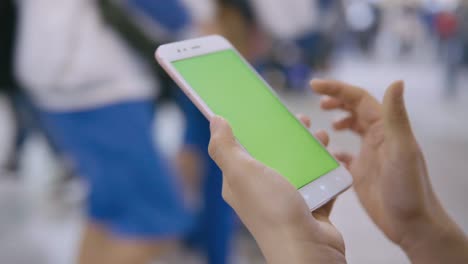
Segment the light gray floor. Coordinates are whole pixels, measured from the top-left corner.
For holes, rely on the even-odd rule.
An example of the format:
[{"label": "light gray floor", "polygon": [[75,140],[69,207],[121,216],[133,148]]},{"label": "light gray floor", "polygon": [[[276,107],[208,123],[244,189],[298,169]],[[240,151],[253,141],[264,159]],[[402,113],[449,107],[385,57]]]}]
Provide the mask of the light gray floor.
[{"label": "light gray floor", "polygon": [[[459,87],[463,89],[455,101],[446,101],[441,98],[443,84],[440,67],[432,63],[414,62],[401,63],[393,62],[381,62],[352,57],[347,57],[337,62],[329,77],[362,85],[381,99],[385,89],[393,80],[404,79],[407,84],[407,103],[416,133],[425,153],[434,187],[447,209],[467,233],[468,231],[468,210],[466,206],[468,182],[468,86],[466,82]],[[65,200],[54,196],[53,177],[59,169],[51,162],[46,148],[39,137],[30,140],[24,154],[21,173],[24,178],[21,184],[5,181],[0,181],[0,263],[10,263],[14,264],[35,263],[70,264],[75,254],[82,223],[81,209],[73,200],[79,200],[80,193],[76,188]],[[338,200],[332,216],[333,221],[342,232],[346,242],[349,263],[408,263],[400,250],[385,239],[368,218],[358,203],[352,189],[341,196]],[[313,128],[330,128],[330,121],[337,117],[339,113],[321,113],[318,108],[318,98],[311,94],[304,96],[288,94],[283,96],[286,102],[294,111],[310,115],[313,120]],[[173,109],[168,109],[163,116],[162,122],[166,128],[163,134],[166,139],[165,149],[169,152],[173,152],[178,140],[176,131],[182,127],[179,116]],[[357,140],[353,135],[332,133],[332,149],[356,150]],[[0,133],[7,131],[7,122],[2,122]],[[249,261],[243,260],[242,263],[257,263],[257,261]],[[0,110],[0,116],[5,114],[5,110]],[[248,251],[243,246],[241,252]]]}]

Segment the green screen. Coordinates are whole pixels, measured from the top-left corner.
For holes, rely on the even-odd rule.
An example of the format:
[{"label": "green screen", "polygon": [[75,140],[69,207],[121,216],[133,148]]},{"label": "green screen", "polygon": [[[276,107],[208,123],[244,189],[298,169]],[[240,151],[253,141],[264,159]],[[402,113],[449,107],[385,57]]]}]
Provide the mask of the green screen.
[{"label": "green screen", "polygon": [[335,159],[311,136],[309,132],[289,111],[270,90],[233,50],[226,50],[172,62],[176,69],[215,114],[223,117],[230,123],[237,139],[254,158],[277,171],[290,181],[298,189],[339,166]]}]

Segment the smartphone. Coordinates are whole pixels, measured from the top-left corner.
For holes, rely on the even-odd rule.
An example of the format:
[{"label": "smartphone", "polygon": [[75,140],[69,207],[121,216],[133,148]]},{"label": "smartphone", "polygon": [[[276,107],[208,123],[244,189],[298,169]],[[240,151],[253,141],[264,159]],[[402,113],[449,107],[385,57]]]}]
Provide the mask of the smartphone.
[{"label": "smartphone", "polygon": [[273,90],[226,39],[220,36],[214,35],[163,45],[158,48],[155,55],[158,62],[204,115],[208,120],[215,115],[221,116],[229,122],[238,141],[252,157],[275,170],[285,177],[290,183],[296,187],[303,197],[311,210],[318,208],[351,186],[352,178],[348,172],[286,107]]}]

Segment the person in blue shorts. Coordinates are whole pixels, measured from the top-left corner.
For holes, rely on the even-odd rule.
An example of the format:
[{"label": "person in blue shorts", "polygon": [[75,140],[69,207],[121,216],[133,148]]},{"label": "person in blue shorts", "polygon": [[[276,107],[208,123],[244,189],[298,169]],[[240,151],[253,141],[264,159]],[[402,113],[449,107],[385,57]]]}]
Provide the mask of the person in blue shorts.
[{"label": "person in blue shorts", "polygon": [[201,191],[202,209],[199,213],[195,227],[188,238],[189,244],[199,247],[207,258],[207,263],[227,263],[231,254],[232,239],[234,235],[235,225],[235,215],[232,209],[222,198],[221,192],[222,188],[222,174],[218,167],[209,156],[207,150],[210,137],[209,122],[203,115],[186,96],[180,93],[179,99],[179,103],[186,117],[187,123],[187,129],[184,136],[184,147],[183,151],[196,155],[203,176],[201,180]]},{"label": "person in blue shorts", "polygon": [[[186,129],[182,148],[178,156],[180,170],[188,187],[186,190],[192,198],[191,208],[195,211],[194,224],[184,239],[188,247],[196,249],[207,263],[214,264],[228,263],[231,255],[231,242],[234,236],[234,214],[232,210],[223,200],[221,194],[221,172],[208,155],[207,148],[210,134],[207,120],[179,89],[172,83],[165,83],[166,87],[160,87],[166,90],[165,95],[170,94],[183,111],[186,121]],[[203,33],[212,21],[205,20],[201,21],[197,19],[197,15],[184,1],[175,1],[157,2],[150,0],[131,0],[127,2],[130,10],[147,19],[135,19],[135,21],[152,21],[148,24],[138,24],[145,32],[164,27],[166,34],[152,35],[144,37],[134,46],[142,46],[138,49],[145,59],[153,60],[154,48],[151,48],[151,43],[157,42],[172,41],[182,38],[186,38]],[[153,41],[145,41],[150,43],[149,48],[145,48],[141,44],[147,38],[153,38]],[[128,39],[134,34],[126,33]],[[135,38],[128,41],[134,43]],[[121,30],[124,35],[127,31]]]},{"label": "person in blue shorts", "polygon": [[77,263],[85,264],[104,263],[138,264],[148,263],[157,255],[163,253],[183,237],[191,226],[191,220],[180,195],[179,185],[170,165],[152,141],[153,103],[157,88],[157,81],[147,65],[140,61],[124,40],[102,20],[96,1],[71,0],[67,1],[36,0],[32,1],[18,1],[19,20],[17,52],[15,60],[18,79],[38,107],[41,121],[53,141],[63,154],[73,163],[77,173],[84,179],[89,191],[86,207],[87,217]]}]

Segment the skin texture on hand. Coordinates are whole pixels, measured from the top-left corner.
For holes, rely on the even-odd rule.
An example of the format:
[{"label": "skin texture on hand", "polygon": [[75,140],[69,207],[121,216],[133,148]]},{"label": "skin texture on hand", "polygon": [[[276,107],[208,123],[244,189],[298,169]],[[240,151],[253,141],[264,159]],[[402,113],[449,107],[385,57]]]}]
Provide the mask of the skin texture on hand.
[{"label": "skin texture on hand", "polygon": [[401,81],[395,82],[388,88],[382,104],[361,88],[335,81],[314,80],[311,84],[314,91],[325,96],[321,102],[322,110],[343,110],[350,114],[333,124],[335,130],[350,130],[360,136],[361,140],[360,152],[356,156],[346,153],[337,153],[336,157],[344,163],[354,178],[354,188],[361,203],[371,218],[390,240],[400,245],[414,263],[468,263],[468,243],[464,234],[446,213],[432,189],[423,155],[413,134],[404,103],[403,95],[404,85]]},{"label": "skin texture on hand", "polygon": [[[329,221],[329,214],[332,207],[332,202],[311,214],[304,200],[297,190],[281,175],[252,158],[237,142],[229,125],[225,120],[219,117],[214,117],[210,120],[211,136],[209,151],[211,156],[221,169],[223,173],[223,197],[232,207],[257,241],[268,263],[346,263],[344,242],[341,235]],[[316,135],[324,144],[328,144],[328,136],[322,132]],[[307,125],[311,122],[307,120],[302,121]]]}]

